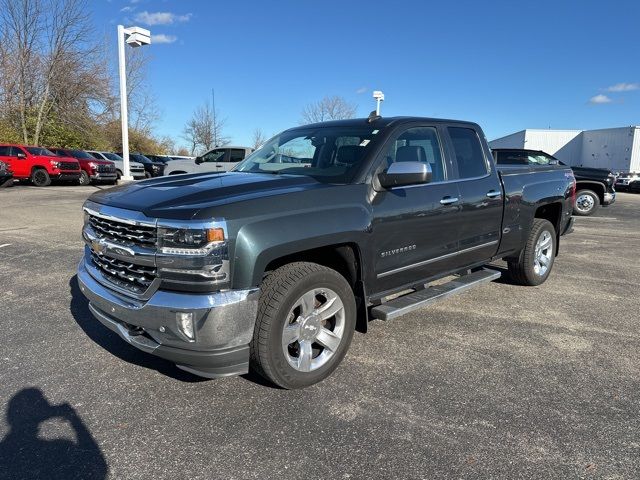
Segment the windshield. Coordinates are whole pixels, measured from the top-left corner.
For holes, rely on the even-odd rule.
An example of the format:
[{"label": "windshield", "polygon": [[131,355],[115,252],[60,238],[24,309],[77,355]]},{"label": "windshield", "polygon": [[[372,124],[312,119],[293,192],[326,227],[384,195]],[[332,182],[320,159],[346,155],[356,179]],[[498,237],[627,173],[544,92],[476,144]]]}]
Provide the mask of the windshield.
[{"label": "windshield", "polygon": [[77,159],[83,159],[94,160],[94,157],[92,156],[88,153],[82,150],[71,150],[69,151],[72,156]]},{"label": "windshield", "polygon": [[109,160],[116,161],[122,161],[122,158],[118,155],[114,153],[104,152],[102,152],[102,155]]},{"label": "windshield", "polygon": [[351,182],[359,170],[367,154],[371,148],[370,144],[379,130],[369,126],[360,127],[339,127],[301,128],[283,132],[270,140],[261,148],[249,156],[234,168],[233,171],[260,173],[305,175],[310,176],[321,182],[345,184]]},{"label": "windshield", "polygon": [[56,157],[56,154],[45,148],[39,147],[25,147],[28,152],[33,155],[52,156]]}]

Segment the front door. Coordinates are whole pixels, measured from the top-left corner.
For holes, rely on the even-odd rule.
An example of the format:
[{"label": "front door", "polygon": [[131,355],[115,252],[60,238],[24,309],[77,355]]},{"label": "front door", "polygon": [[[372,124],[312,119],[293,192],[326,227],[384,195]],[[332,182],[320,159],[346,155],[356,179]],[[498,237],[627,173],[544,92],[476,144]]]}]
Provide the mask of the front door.
[{"label": "front door", "polygon": [[197,167],[197,172],[215,172],[224,171],[224,162],[226,158],[226,149],[215,149],[208,152],[202,156],[202,162]]},{"label": "front door", "polygon": [[[29,177],[31,173],[29,165],[30,163],[26,157],[28,153],[19,147],[14,146],[10,147],[11,163],[13,172],[15,177]],[[22,158],[18,158],[19,153],[26,156]]]},{"label": "front door", "polygon": [[440,132],[437,128],[424,125],[405,128],[395,134],[382,157],[379,172],[395,162],[416,161],[428,163],[432,172],[432,180],[426,184],[390,188],[376,193],[372,203],[373,215],[371,248],[374,266],[370,283],[373,287],[369,293],[374,295],[417,282],[441,272],[447,271],[451,256],[458,248],[459,196],[456,182],[450,182],[451,168],[445,158]]}]

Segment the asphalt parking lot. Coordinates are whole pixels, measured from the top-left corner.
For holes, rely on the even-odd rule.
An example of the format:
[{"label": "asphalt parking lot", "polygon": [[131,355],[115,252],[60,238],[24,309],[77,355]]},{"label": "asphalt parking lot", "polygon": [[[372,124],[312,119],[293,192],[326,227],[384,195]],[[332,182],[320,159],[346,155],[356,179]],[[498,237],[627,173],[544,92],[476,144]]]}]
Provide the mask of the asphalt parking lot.
[{"label": "asphalt parking lot", "polygon": [[533,288],[513,286],[505,278],[395,321],[370,323],[369,334],[357,334],[342,366],[325,382],[302,391],[283,391],[267,385],[257,375],[204,381],[129,346],[93,319],[75,283],[75,267],[81,256],[81,203],[96,187],[59,187],[39,188],[21,186],[0,191],[0,439],[0,479],[33,478],[434,478],[438,477],[561,478],[640,478],[640,308],[638,301],[640,242],[640,195],[620,194],[617,203],[591,218],[577,218],[574,234],[564,237],[554,271],[546,284]]}]

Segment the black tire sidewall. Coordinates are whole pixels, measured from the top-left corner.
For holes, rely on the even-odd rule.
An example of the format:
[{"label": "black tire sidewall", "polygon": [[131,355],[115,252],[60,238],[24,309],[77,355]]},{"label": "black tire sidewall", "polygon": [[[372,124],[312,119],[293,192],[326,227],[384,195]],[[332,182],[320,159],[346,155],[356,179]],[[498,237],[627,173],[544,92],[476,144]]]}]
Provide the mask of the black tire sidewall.
[{"label": "black tire sidewall", "polygon": [[[352,289],[343,277],[339,273],[327,270],[313,272],[302,280],[289,290],[277,309],[275,316],[277,320],[272,322],[269,334],[268,347],[266,354],[266,359],[275,378],[276,383],[286,388],[300,388],[314,384],[329,376],[337,367],[345,356],[351,342],[355,328],[356,318],[356,305]],[[304,294],[312,289],[325,287],[332,290],[340,297],[345,309],[345,329],[339,349],[328,362],[319,369],[306,373],[297,371],[289,365],[282,349],[282,331],[288,315],[296,301]]]},{"label": "black tire sidewall", "polygon": [[[47,171],[43,169],[39,168],[32,172],[31,180],[34,186],[41,187],[48,186],[51,182],[50,178]],[[42,175],[44,181],[38,181],[35,179]]]},{"label": "black tire sidewall", "polygon": [[589,216],[593,214],[597,209],[600,204],[599,196],[594,192],[590,190],[581,190],[576,193],[576,203],[579,196],[584,195],[588,195],[592,197],[594,202],[593,207],[589,210],[585,212],[578,209],[577,206],[574,206],[574,215],[581,216]]},{"label": "black tire sidewall", "polygon": [[[528,278],[528,284],[534,286],[544,283],[551,273],[555,260],[556,242],[557,242],[555,230],[552,224],[546,220],[536,221],[535,230],[525,252],[525,262],[526,274]],[[552,254],[548,268],[545,274],[541,276],[537,274],[534,269],[535,261],[535,247],[540,237],[544,231],[548,231],[550,233],[552,241]]]},{"label": "black tire sidewall", "polygon": [[85,186],[90,184],[90,178],[88,174],[83,170],[80,175],[79,181],[80,185]]}]

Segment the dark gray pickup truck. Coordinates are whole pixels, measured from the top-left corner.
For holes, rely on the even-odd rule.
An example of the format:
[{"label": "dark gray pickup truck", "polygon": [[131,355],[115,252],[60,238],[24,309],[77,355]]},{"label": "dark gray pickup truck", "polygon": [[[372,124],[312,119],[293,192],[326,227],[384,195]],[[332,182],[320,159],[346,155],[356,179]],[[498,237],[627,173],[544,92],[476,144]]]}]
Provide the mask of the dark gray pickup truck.
[{"label": "dark gray pickup truck", "polygon": [[344,357],[356,328],[364,332],[370,319],[388,320],[501,276],[484,265],[498,259],[506,259],[512,280],[523,285],[539,285],[549,277],[562,235],[571,231],[575,183],[570,167],[496,168],[481,128],[474,123],[413,117],[374,117],[301,126],[279,134],[228,173],[189,174],[154,179],[97,192],[84,204],[86,250],[78,269],[79,284],[95,317],[133,346],[173,362],[186,371],[209,378],[246,373],[251,367],[282,388],[301,388],[327,378]]}]

